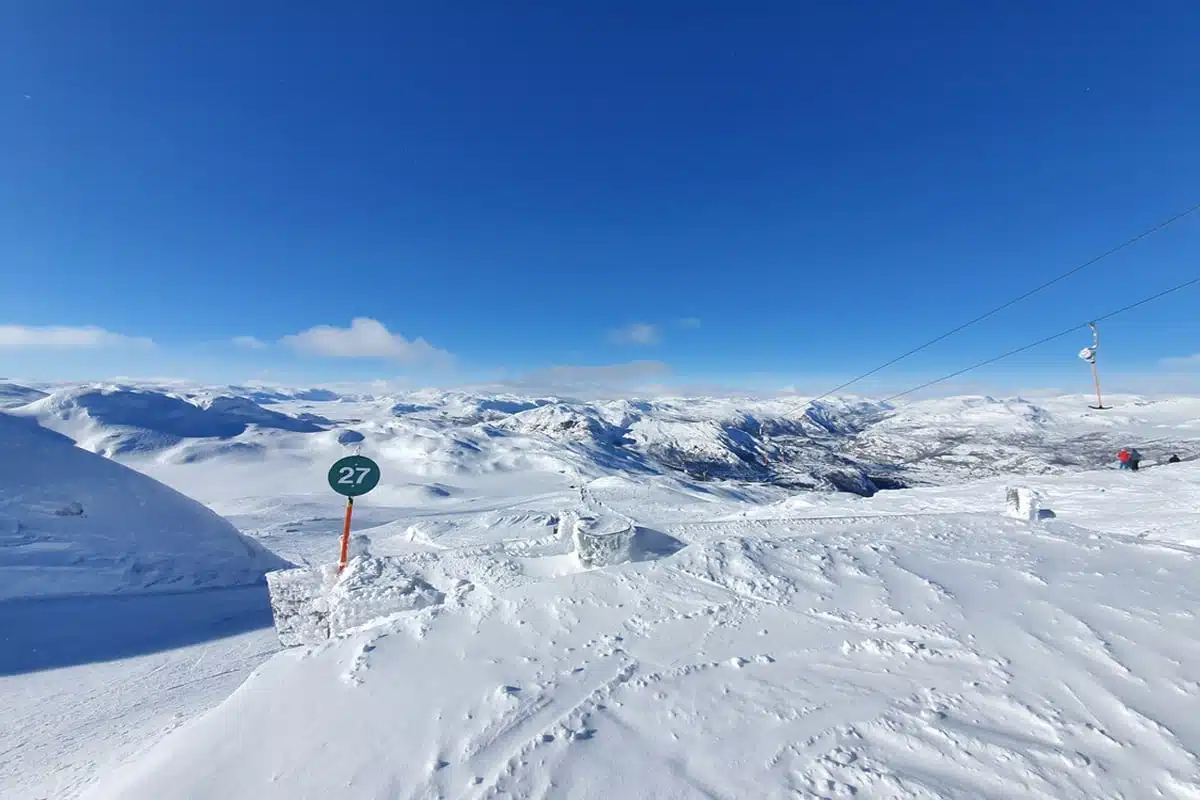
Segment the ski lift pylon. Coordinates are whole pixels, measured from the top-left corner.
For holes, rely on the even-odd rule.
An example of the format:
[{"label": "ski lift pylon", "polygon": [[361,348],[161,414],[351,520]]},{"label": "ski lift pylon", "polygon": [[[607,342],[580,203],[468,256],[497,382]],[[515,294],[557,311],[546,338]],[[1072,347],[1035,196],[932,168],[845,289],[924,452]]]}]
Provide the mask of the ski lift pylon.
[{"label": "ski lift pylon", "polygon": [[1097,410],[1107,410],[1112,406],[1104,406],[1102,400],[1096,361],[1100,343],[1098,329],[1094,322],[1089,322],[1088,325],[1091,329],[1093,334],[1093,344],[1089,347],[1084,347],[1079,353],[1080,358],[1090,363],[1093,375],[1095,388],[1097,399],[1097,404],[1088,407]]}]

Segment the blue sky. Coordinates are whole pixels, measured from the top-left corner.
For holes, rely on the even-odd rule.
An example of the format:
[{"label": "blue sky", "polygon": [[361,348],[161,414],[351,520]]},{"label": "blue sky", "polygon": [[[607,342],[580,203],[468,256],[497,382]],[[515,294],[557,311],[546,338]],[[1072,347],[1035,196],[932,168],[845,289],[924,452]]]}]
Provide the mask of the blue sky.
[{"label": "blue sky", "polygon": [[[633,376],[746,386],[811,385],[863,372],[1200,201],[1199,5],[1193,2],[987,3],[597,3],[329,4],[59,0],[6,4],[0,22],[0,374],[65,379],[131,375],[317,382],[397,378],[418,383],[457,383],[603,366],[605,377]],[[959,368],[1180,282],[1200,270],[1200,212],[1082,274],[887,371],[896,385]],[[1106,367],[1131,374],[1200,371],[1200,360],[1161,362],[1200,353],[1200,292],[1193,289],[1106,324]],[[1074,386],[1086,333],[989,370],[999,384]]]}]

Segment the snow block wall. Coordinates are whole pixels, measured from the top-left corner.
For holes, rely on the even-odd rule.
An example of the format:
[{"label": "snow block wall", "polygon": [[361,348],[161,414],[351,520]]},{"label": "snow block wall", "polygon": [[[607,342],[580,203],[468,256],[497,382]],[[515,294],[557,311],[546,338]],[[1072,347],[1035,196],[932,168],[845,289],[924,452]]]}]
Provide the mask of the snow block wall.
[{"label": "snow block wall", "polygon": [[329,611],[326,593],[327,574],[321,569],[298,568],[273,572],[266,574],[275,626],[281,644],[286,647],[317,643],[329,639]]},{"label": "snow block wall", "polygon": [[444,595],[417,575],[413,575],[402,568],[400,560],[384,557],[362,556],[351,561],[331,589],[328,600],[329,612],[329,636],[335,636],[378,619],[397,613],[417,610],[443,603]]},{"label": "snow block wall", "polygon": [[374,621],[398,613],[412,611],[443,603],[444,595],[421,578],[406,571],[400,559],[371,556],[365,546],[365,537],[354,537],[358,555],[350,560],[339,577],[336,565],[273,572],[267,575],[276,630],[282,645],[286,647],[319,643]]},{"label": "snow block wall", "polygon": [[592,506],[586,506],[581,510],[563,512],[560,516],[558,530],[563,539],[568,539],[583,567],[599,567],[626,562],[631,559],[633,540],[636,528],[631,521],[617,514]]},{"label": "snow block wall", "polygon": [[1036,491],[1027,487],[1008,487],[1006,491],[1006,514],[1014,518],[1029,521],[1037,521],[1040,516],[1041,497]]}]

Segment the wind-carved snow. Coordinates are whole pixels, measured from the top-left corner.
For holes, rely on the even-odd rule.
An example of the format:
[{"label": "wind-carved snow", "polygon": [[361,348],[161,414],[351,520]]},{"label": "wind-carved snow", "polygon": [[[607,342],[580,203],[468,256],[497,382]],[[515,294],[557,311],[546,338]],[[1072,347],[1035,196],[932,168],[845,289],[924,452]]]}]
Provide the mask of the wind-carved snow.
[{"label": "wind-carved snow", "polygon": [[[296,563],[334,564],[344,505],[324,484],[329,463],[354,449],[380,461],[385,481],[355,504],[355,529],[394,571],[374,570],[361,588],[410,586],[419,603],[362,613],[319,646],[294,648],[266,661],[224,704],[153,744],[161,729],[141,733],[142,751],[114,772],[104,761],[93,797],[254,796],[509,797],[1186,797],[1200,795],[1200,646],[1195,642],[1200,476],[1197,463],[1159,465],[1171,451],[1190,459],[1200,438],[1200,400],[1114,398],[1111,412],[1088,412],[1084,397],[1029,401],[959,398],[892,407],[856,400],[669,398],[599,402],[434,391],[300,401],[290,389],[270,409],[331,419],[319,434],[251,427],[229,440],[201,439],[119,458],[197,497]],[[74,796],[88,772],[81,765],[65,793],[40,778],[61,765],[28,747],[19,752],[28,781],[0,769],[5,797]],[[599,507],[597,533],[632,531],[610,557],[582,559],[573,521]],[[1037,492],[1041,514],[1006,517],[1008,487]],[[1148,456],[1139,474],[1114,470],[1112,453],[1133,444]],[[211,460],[187,462],[180,455],[216,445],[254,445],[253,454],[214,451]],[[231,392],[214,387],[185,396],[194,406]],[[79,519],[65,502],[49,515],[63,524]],[[925,485],[863,497],[891,481]]]},{"label": "wind-carved snow", "polygon": [[[1079,523],[1124,514],[1122,488],[1145,477],[1144,491],[1185,504],[1200,501],[1200,468],[1187,463],[1136,474],[1112,472],[1026,481],[1060,512],[1055,519],[1020,521],[1006,517],[1003,479],[954,488],[941,508],[930,508],[939,489],[887,492],[869,500],[822,494],[809,506],[692,498],[666,483],[585,482],[575,514],[597,505],[679,544],[648,558],[584,570],[566,568],[561,514],[539,520],[522,538],[495,538],[454,511],[418,542],[381,531],[372,540],[410,549],[396,562],[444,595],[441,604],[398,615],[314,649],[296,649],[271,660],[220,708],[184,727],[98,785],[93,797],[228,796],[249,785],[264,799],[305,794],[424,797],[1020,797],[1193,796],[1200,792],[1200,646],[1194,638],[1200,594],[1192,578],[1200,552],[1182,544],[1100,532]],[[1083,479],[1092,487],[1085,506],[1072,499]]]},{"label": "wind-carved snow", "polygon": [[0,588],[0,598],[70,595],[238,585],[260,581],[265,571],[281,567],[285,563],[199,503],[135,471],[78,448],[65,437],[37,426],[33,421],[0,413]]}]

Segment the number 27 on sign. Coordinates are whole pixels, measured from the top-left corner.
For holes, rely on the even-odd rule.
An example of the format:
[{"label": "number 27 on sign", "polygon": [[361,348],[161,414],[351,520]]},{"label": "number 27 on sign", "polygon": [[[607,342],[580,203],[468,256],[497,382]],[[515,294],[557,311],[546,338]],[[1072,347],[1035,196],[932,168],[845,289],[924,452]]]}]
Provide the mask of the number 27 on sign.
[{"label": "number 27 on sign", "polygon": [[365,456],[355,455],[340,459],[330,468],[327,478],[329,484],[334,491],[347,497],[347,502],[338,569],[339,574],[344,568],[347,560],[350,528],[354,497],[366,494],[378,485],[381,474],[378,464]]}]

